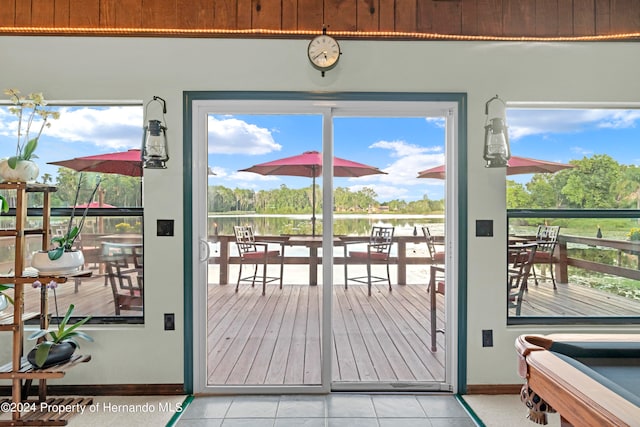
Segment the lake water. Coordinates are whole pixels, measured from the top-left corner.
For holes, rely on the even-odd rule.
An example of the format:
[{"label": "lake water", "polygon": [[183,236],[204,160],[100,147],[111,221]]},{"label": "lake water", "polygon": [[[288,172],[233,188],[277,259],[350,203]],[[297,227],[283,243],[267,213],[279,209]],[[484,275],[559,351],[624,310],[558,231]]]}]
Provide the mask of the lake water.
[{"label": "lake water", "polygon": [[[361,215],[335,214],[334,219],[334,234],[338,235],[361,236],[368,236],[372,226],[395,226],[394,234],[398,236],[410,236],[416,232],[422,234],[421,226],[429,226],[431,234],[444,235],[444,215],[405,215],[377,214]],[[312,235],[311,215],[258,215],[254,214],[240,215],[225,215],[210,213],[208,221],[209,229],[209,235],[233,235],[233,225],[251,225],[256,235],[270,235],[291,234]],[[322,215],[316,215],[316,235],[320,235],[322,231]]]},{"label": "lake water", "polygon": [[[410,215],[374,214],[367,215],[357,214],[350,215],[338,214],[334,217],[334,234],[338,235],[359,236],[369,236],[372,226],[395,226],[394,235],[403,236],[422,235],[422,226],[428,226],[433,235],[444,235],[444,215]],[[210,244],[211,253],[215,256],[219,249],[214,236],[219,235],[233,235],[233,226],[240,225],[252,225],[255,235],[279,235],[283,234],[300,235],[312,235],[311,215],[257,215],[253,214],[241,215],[219,215],[210,213],[208,221],[209,227],[209,234],[213,240]],[[308,255],[308,249],[301,247],[288,248],[286,254],[291,256]],[[316,235],[322,235],[322,216],[316,215]],[[232,256],[237,255],[235,245],[230,246]],[[391,254],[395,256],[395,244]]]}]

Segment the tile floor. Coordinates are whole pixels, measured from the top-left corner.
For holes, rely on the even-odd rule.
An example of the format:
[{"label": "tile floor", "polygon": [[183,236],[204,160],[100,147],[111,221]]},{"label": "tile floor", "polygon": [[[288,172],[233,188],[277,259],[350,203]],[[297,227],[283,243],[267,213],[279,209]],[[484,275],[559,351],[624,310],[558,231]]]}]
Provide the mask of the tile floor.
[{"label": "tile floor", "polygon": [[217,396],[195,397],[174,425],[181,427],[221,426],[226,427],[318,427],[322,426],[337,427],[412,427],[416,426],[441,427],[472,427],[477,425],[453,395],[402,395],[333,393],[321,396],[295,395],[267,396]]}]

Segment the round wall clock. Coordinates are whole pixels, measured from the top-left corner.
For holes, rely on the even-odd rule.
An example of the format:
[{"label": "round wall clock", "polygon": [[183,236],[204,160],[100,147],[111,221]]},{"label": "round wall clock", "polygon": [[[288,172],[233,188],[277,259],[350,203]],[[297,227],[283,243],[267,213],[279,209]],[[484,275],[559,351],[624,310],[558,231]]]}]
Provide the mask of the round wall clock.
[{"label": "round wall clock", "polygon": [[308,45],[308,57],[312,65],[323,73],[335,67],[337,64],[341,54],[338,42],[333,37],[323,34],[314,38]]}]

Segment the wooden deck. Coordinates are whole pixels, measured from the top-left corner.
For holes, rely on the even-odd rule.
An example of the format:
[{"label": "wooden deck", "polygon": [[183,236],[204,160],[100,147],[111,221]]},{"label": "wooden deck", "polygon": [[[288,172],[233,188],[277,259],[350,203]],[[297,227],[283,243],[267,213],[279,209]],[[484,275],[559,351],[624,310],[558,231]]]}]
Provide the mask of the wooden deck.
[{"label": "wooden deck", "polygon": [[[521,316],[638,316],[640,312],[640,301],[628,298],[578,284],[565,284],[557,283],[557,290],[554,290],[550,281],[542,281],[536,286],[531,279],[522,306]],[[515,308],[510,314],[514,315]]]},{"label": "wooden deck", "polygon": [[[537,286],[531,282],[522,307],[522,316],[637,316],[640,311],[640,301],[634,300],[577,284],[558,284],[558,289],[554,291],[550,282],[543,281]],[[104,276],[95,273],[94,277],[81,279],[76,292],[74,280],[70,279],[67,283],[59,285],[56,291],[60,311],[64,312],[70,303],[75,304],[74,315],[81,316],[90,314],[94,316],[114,316],[115,310],[110,286],[104,286]],[[39,311],[39,290],[26,285],[25,290],[25,311]],[[426,284],[412,284],[404,286],[394,285],[394,289],[411,289],[418,288],[426,291]],[[210,285],[210,289],[216,287],[233,292],[235,285]],[[50,312],[55,313],[53,291],[49,290]],[[421,295],[415,299],[423,305],[425,295]],[[139,312],[126,312],[122,315],[139,316]],[[210,291],[210,298],[219,298],[217,292]],[[418,305],[415,309],[428,310],[427,306]],[[378,289],[377,300],[383,293],[382,289]],[[339,285],[335,285],[336,293],[343,288]],[[306,284],[300,286],[304,289],[309,288]],[[273,284],[269,284],[268,289],[274,288]],[[285,284],[285,286],[298,286],[294,284]],[[211,299],[208,306],[212,307]],[[244,285],[241,289],[248,287]]]},{"label": "wooden deck", "polygon": [[[55,316],[56,311],[55,302],[57,298],[58,310],[62,317],[65,313],[70,303],[76,306],[73,314],[78,317],[90,315],[94,316],[115,316],[115,307],[111,287],[108,283],[105,287],[105,277],[94,269],[94,276],[75,280],[70,277],[66,283],[59,284],[55,292],[56,299],[54,296],[54,290],[49,289],[49,312]],[[40,309],[40,289],[27,285],[25,288],[25,312],[38,312]],[[123,311],[122,316],[140,316],[140,311]]]},{"label": "wooden deck", "polygon": [[[208,340],[208,381],[209,385],[284,384],[320,384],[320,352],[321,298],[322,286],[285,285],[282,290],[273,285],[268,287],[267,294],[263,297],[258,289],[245,285],[236,294],[232,285],[209,285]],[[348,291],[342,286],[334,286],[334,341],[333,380],[345,382],[444,382],[444,352],[442,335],[438,336],[439,350],[433,354],[430,350],[428,298],[425,286],[395,286],[391,294],[385,286],[375,287],[371,297],[367,297],[366,286],[350,285]],[[438,312],[442,323],[443,302],[440,296]]]}]

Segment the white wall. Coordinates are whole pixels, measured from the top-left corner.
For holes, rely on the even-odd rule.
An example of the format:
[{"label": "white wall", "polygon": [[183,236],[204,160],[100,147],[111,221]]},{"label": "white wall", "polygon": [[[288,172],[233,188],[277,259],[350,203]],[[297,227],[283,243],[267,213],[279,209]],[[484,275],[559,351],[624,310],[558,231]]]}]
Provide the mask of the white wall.
[{"label": "white wall", "polygon": [[[61,384],[183,383],[183,314],[182,121],[182,92],[188,90],[252,90],[321,91],[464,92],[468,94],[469,190],[468,384],[513,384],[522,382],[516,375],[515,338],[522,332],[548,332],[548,328],[506,328],[503,275],[494,273],[504,270],[506,231],[504,170],[483,168],[482,147],[485,102],[497,93],[506,101],[537,101],[632,102],[640,99],[640,43],[548,43],[343,41],[341,63],[323,78],[308,64],[305,40],[271,40],[33,37],[0,37],[0,86],[20,88],[23,92],[44,91],[48,99],[148,100],[155,94],[167,100],[171,159],[168,170],[145,170],[144,202],[145,206],[146,320],[143,326],[96,327],[91,333],[96,339],[89,349],[94,358],[89,365],[71,370]],[[155,237],[155,219],[176,218],[176,235],[172,239]],[[475,219],[495,219],[493,239],[474,237]],[[163,331],[162,317],[165,312],[177,313],[177,331]],[[481,348],[481,329],[494,329],[494,348]],[[0,360],[8,360],[9,334],[1,334]]]}]

